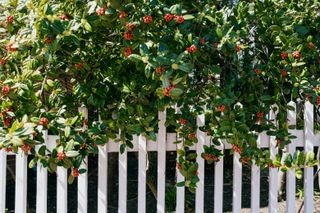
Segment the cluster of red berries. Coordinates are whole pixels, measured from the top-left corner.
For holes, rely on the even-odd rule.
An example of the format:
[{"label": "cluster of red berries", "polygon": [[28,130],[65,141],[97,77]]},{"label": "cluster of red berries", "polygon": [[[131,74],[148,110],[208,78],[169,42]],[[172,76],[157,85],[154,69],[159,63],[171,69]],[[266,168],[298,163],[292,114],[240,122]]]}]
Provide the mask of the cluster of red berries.
[{"label": "cluster of red berries", "polygon": [[241,46],[239,45],[238,44],[235,48],[236,53],[237,52],[240,52],[241,50]]},{"label": "cluster of red berries", "polygon": [[212,160],[216,162],[219,161],[219,157],[217,156],[215,156],[209,153],[206,153],[205,156],[205,160],[208,160],[206,161],[211,160]]},{"label": "cluster of red berries", "polygon": [[261,123],[264,116],[264,113],[262,112],[257,112],[256,115],[258,124],[259,123]]},{"label": "cluster of red berries", "polygon": [[150,24],[153,20],[152,16],[146,15],[143,17],[143,22],[146,24]]},{"label": "cluster of red berries", "polygon": [[317,105],[320,105],[320,96],[317,96]]},{"label": "cluster of red berries", "polygon": [[28,153],[31,149],[32,148],[29,144],[25,144],[20,148],[26,153]]},{"label": "cluster of red berries", "polygon": [[[4,120],[4,122],[3,123],[5,127],[9,127],[11,123],[12,119],[12,117],[7,117],[7,111],[4,111],[1,113]],[[8,110],[11,112],[13,112],[13,109]]]},{"label": "cluster of red berries", "polygon": [[51,45],[52,43],[52,39],[51,39],[48,37],[46,37],[44,42],[45,42],[46,45]]},{"label": "cluster of red berries", "polygon": [[81,69],[84,67],[84,66],[82,62],[78,63],[77,62],[74,66],[76,67],[74,68]]},{"label": "cluster of red berries", "polygon": [[240,154],[242,152],[242,148],[235,144],[231,144],[233,150],[238,153]]},{"label": "cluster of red berries", "polygon": [[124,52],[125,57],[129,57],[132,53],[132,48],[130,46],[126,48]]},{"label": "cluster of red berries", "polygon": [[196,44],[195,46],[194,44],[190,46],[191,47],[186,48],[187,52],[191,53],[195,53],[197,50]]},{"label": "cluster of red berries", "polygon": [[3,66],[6,64],[6,60],[2,58],[0,60],[0,65]]},{"label": "cluster of red berries", "polygon": [[127,22],[125,26],[125,28],[129,31],[133,31],[136,26],[136,24],[134,23]]},{"label": "cluster of red berries", "polygon": [[206,42],[205,38],[200,38],[199,40],[200,44],[204,45]]},{"label": "cluster of red berries", "polygon": [[97,15],[100,16],[105,15],[105,8],[104,7],[102,8],[98,8],[96,11]]},{"label": "cluster of red berries", "polygon": [[178,16],[168,13],[164,15],[164,18],[166,22],[169,22],[174,19],[178,24],[181,24],[186,20],[182,17],[184,16]]},{"label": "cluster of red berries", "polygon": [[80,174],[78,168],[73,168],[71,174],[73,177],[78,177]]},{"label": "cluster of red berries", "polygon": [[302,58],[301,57],[301,55],[299,51],[294,51],[292,54],[292,56],[296,59]]},{"label": "cluster of red berries", "polygon": [[67,15],[63,14],[59,16],[59,19],[64,21],[69,20],[69,17]]},{"label": "cluster of red berries", "polygon": [[155,70],[157,74],[161,74],[166,70],[161,66],[158,66],[158,68],[157,66]]},{"label": "cluster of red berries", "polygon": [[59,161],[63,161],[66,157],[66,154],[63,152],[58,152],[57,154],[57,158]]},{"label": "cluster of red berries", "polygon": [[196,139],[196,134],[194,133],[189,133],[187,137],[189,140],[193,140]]},{"label": "cluster of red berries", "polygon": [[174,87],[175,89],[176,85],[171,85],[169,86],[165,88],[164,87],[163,94],[165,96],[170,97],[171,96],[170,92]]},{"label": "cluster of red berries", "polygon": [[14,52],[17,51],[17,46],[15,42],[14,41],[10,41],[6,46],[6,50],[10,52]]},{"label": "cluster of red berries", "polygon": [[288,55],[286,52],[282,52],[281,55],[281,59],[283,60],[287,59]]},{"label": "cluster of red berries", "polygon": [[254,70],[256,74],[256,75],[260,75],[262,73],[261,69],[254,69]]},{"label": "cluster of red berries", "polygon": [[2,88],[2,95],[7,96],[8,96],[8,95],[10,91],[10,87],[8,85],[4,85]]},{"label": "cluster of red berries", "polygon": [[217,110],[220,112],[224,112],[225,110],[225,106],[223,105],[221,105],[217,107]]},{"label": "cluster of red berries", "polygon": [[6,19],[7,23],[12,23],[14,21],[14,17],[12,16],[8,16]]},{"label": "cluster of red berries", "polygon": [[122,19],[126,17],[128,15],[124,12],[126,11],[121,11],[119,15],[119,19]]},{"label": "cluster of red berries", "polygon": [[188,121],[186,119],[180,118],[179,121],[181,125],[185,125]]},{"label": "cluster of red berries", "polygon": [[40,125],[47,126],[49,124],[49,120],[47,118],[43,117],[41,119],[40,117],[39,124]]},{"label": "cluster of red berries", "polygon": [[281,72],[281,76],[283,77],[287,76],[287,72],[286,69],[282,69]]},{"label": "cluster of red berries", "polygon": [[132,40],[133,36],[133,34],[130,30],[129,32],[124,32],[124,39],[127,40]]}]

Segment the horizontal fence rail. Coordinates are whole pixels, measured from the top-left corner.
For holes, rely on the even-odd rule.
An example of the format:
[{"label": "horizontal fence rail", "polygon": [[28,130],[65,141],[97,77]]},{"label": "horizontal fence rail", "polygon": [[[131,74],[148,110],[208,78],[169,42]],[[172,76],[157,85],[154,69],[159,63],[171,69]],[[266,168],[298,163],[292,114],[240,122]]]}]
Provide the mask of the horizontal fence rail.
[{"label": "horizontal fence rail", "polygon": [[[133,136],[133,148],[128,148],[123,154],[119,154],[119,180],[118,213],[127,213],[127,183],[128,169],[128,152],[138,152],[138,213],[148,212],[146,200],[146,189],[148,162],[148,152],[156,151],[158,160],[157,171],[157,212],[162,213],[166,212],[165,200],[166,192],[166,152],[180,150],[181,144],[174,143],[180,138],[176,133],[167,133],[164,125],[166,118],[166,112],[159,112],[159,131],[157,135],[157,142],[148,140],[143,136]],[[7,155],[16,155],[16,172],[15,213],[26,213],[27,201],[27,156],[22,153],[17,154],[7,153],[1,150],[0,155],[0,212],[5,212],[6,192],[6,165]],[[108,212],[108,153],[120,153],[120,144],[111,140],[104,146],[99,147],[98,162],[98,190],[97,195],[98,213]],[[313,127],[313,105],[306,103],[304,110],[305,125],[303,130],[289,130],[293,135],[298,136],[286,148],[286,152],[292,153],[298,148],[302,148],[306,151],[311,151],[320,146],[320,134],[314,134]],[[200,180],[195,194],[195,202],[196,212],[204,212],[204,203],[205,189],[204,185],[205,169],[205,161],[200,156],[204,145],[210,144],[210,137],[198,129],[197,134],[199,143],[190,149],[198,153],[197,161],[199,165],[199,176]],[[242,165],[239,160],[240,155],[236,153],[233,157],[233,191],[231,196],[233,200],[232,211],[236,213],[241,212],[242,204]],[[214,205],[214,212],[218,213],[223,212],[223,183],[224,157],[214,164],[214,194],[212,198]],[[63,168],[57,168],[57,213],[67,212],[68,206],[68,186],[67,179],[68,171]],[[37,213],[46,213],[48,208],[47,203],[47,170],[38,164],[37,169]],[[260,168],[253,163],[251,170],[251,212],[260,212]],[[304,175],[304,212],[313,212],[314,208],[313,199],[314,188],[313,183],[313,168],[305,168]],[[289,170],[286,177],[286,204],[287,212],[296,212],[296,182],[295,171]],[[269,168],[269,212],[278,212],[278,201],[277,187],[279,168]],[[78,180],[78,212],[89,212],[87,203],[88,195],[88,174],[81,174]],[[275,138],[263,132],[259,134],[257,142],[259,147],[271,149],[271,159],[278,151],[275,145]],[[176,201],[176,212],[185,212],[185,187],[178,187]],[[58,136],[45,134],[45,143],[50,151],[55,147]],[[296,125],[296,113],[288,110],[288,125]],[[223,151],[231,148],[230,144],[223,141],[219,148]],[[198,126],[205,125],[204,115],[200,115],[197,119]],[[184,178],[177,169],[176,182],[182,182]],[[275,118],[276,113],[270,112],[270,119]],[[296,104],[291,101],[290,105],[295,109]],[[87,160],[82,167],[88,167]]]}]

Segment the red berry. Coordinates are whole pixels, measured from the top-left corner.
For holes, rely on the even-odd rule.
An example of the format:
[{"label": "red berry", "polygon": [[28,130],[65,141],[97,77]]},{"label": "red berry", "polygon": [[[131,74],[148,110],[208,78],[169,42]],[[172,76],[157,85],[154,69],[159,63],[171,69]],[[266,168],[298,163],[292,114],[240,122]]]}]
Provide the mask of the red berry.
[{"label": "red berry", "polygon": [[257,118],[261,119],[262,117],[263,119],[264,113],[262,112],[257,112],[256,114]]},{"label": "red berry", "polygon": [[288,56],[289,55],[285,52],[282,52],[281,55],[281,59],[283,60],[287,58]]},{"label": "red berry", "polygon": [[45,40],[45,44],[47,45],[51,45],[52,44],[52,40],[48,37],[46,37]]},{"label": "red berry", "polygon": [[194,44],[192,45],[186,49],[189,53],[195,53],[197,50],[197,48]]},{"label": "red berry", "polygon": [[147,15],[143,17],[143,20],[145,24],[150,24],[153,20],[152,16]]},{"label": "red berry", "polygon": [[172,14],[168,14],[170,13],[166,14],[165,13],[164,18],[166,22],[170,22],[174,17],[174,15]]},{"label": "red berry", "polygon": [[187,137],[188,137],[189,140],[192,140],[196,138],[196,134],[194,133],[189,133]]},{"label": "red berry", "polygon": [[314,46],[313,42],[309,42],[308,45],[309,50],[310,49],[314,48]]},{"label": "red berry", "polygon": [[129,57],[132,53],[132,48],[131,47],[127,47],[124,52],[125,57]]},{"label": "red berry", "polygon": [[242,148],[241,148],[235,144],[232,144],[232,149],[236,151],[235,152],[239,153],[239,155],[242,151]]},{"label": "red berry", "polygon": [[2,88],[2,94],[4,95],[8,95],[10,91],[10,87],[8,85],[4,85]]},{"label": "red berry", "polygon": [[17,49],[17,44],[15,42],[11,41],[12,42],[9,42],[6,46],[7,51],[11,52],[15,52]]},{"label": "red berry", "polygon": [[317,105],[320,105],[320,96],[317,96]]},{"label": "red berry", "polygon": [[14,21],[14,17],[12,16],[8,16],[6,19],[7,23],[12,23]]},{"label": "red berry", "polygon": [[221,112],[224,112],[225,110],[225,106],[223,105],[221,105],[217,107],[217,110]]},{"label": "red berry", "polygon": [[186,20],[182,17],[184,16],[174,16],[174,18],[178,24],[181,24]]},{"label": "red berry", "polygon": [[311,94],[309,93],[306,94],[306,99],[309,100],[311,99]]},{"label": "red berry", "polygon": [[211,154],[207,153],[205,155],[205,160],[207,160],[207,161],[211,159]]},{"label": "red berry", "polygon": [[21,148],[24,152],[28,153],[31,149],[31,146],[27,144],[24,144]]},{"label": "red berry", "polygon": [[14,150],[11,148],[5,148],[5,151],[8,152],[12,152]]},{"label": "red berry", "polygon": [[124,35],[124,39],[127,40],[132,40],[133,36],[132,32],[125,32]]},{"label": "red berry", "polygon": [[119,17],[119,19],[122,19],[128,15],[124,12],[126,11],[121,11]]},{"label": "red berry", "polygon": [[105,14],[105,8],[98,8],[96,11],[97,15],[100,16]]},{"label": "red berry", "polygon": [[73,168],[71,174],[73,177],[78,177],[80,175],[78,169],[79,168]]},{"label": "red berry", "polygon": [[160,66],[159,66],[157,67],[156,68],[156,73],[161,74],[164,72],[164,68]]},{"label": "red berry", "polygon": [[84,119],[83,124],[86,126],[88,126],[88,119]]},{"label": "red berry", "polygon": [[255,70],[256,75],[259,75],[263,72],[259,69],[255,69],[254,72]]},{"label": "red berry", "polygon": [[45,126],[47,126],[49,124],[49,120],[45,117],[41,117],[43,118],[40,118],[39,124]]},{"label": "red berry", "polygon": [[220,43],[216,42],[213,44],[214,48],[217,48],[219,44]]},{"label": "red berry", "polygon": [[5,119],[3,124],[4,124],[5,127],[9,127],[11,123],[11,120],[13,120],[9,117]]},{"label": "red berry", "polygon": [[199,42],[201,43],[199,44],[205,44],[206,40],[205,42],[205,38],[200,38]]},{"label": "red berry", "polygon": [[179,121],[181,125],[185,125],[187,122],[187,120],[182,118],[180,118]]},{"label": "red berry", "polygon": [[126,23],[126,25],[125,26],[128,31],[132,31],[135,27],[136,25],[133,23]]},{"label": "red berry", "polygon": [[284,77],[287,75],[287,71],[284,69],[282,69],[281,72],[281,76]]},{"label": "red berry", "polygon": [[68,20],[69,19],[67,15],[63,14],[59,16],[60,19],[66,21],[64,20]]},{"label": "red berry", "polygon": [[302,58],[301,57],[301,55],[299,51],[294,51],[292,54],[292,56],[296,59]]},{"label": "red berry", "polygon": [[215,162],[219,161],[219,157],[215,156],[212,157],[212,158]]},{"label": "red berry", "polygon": [[57,155],[58,160],[63,161],[65,159],[66,155],[64,152],[58,152]]},{"label": "red berry", "polygon": [[0,59],[0,64],[1,66],[5,65],[6,61],[5,59]]},{"label": "red berry", "polygon": [[237,45],[235,49],[236,52],[240,52],[241,50],[241,46],[239,45]]},{"label": "red berry", "polygon": [[78,63],[74,65],[76,67],[74,68],[81,69],[83,68],[83,63],[81,62],[79,63]]}]

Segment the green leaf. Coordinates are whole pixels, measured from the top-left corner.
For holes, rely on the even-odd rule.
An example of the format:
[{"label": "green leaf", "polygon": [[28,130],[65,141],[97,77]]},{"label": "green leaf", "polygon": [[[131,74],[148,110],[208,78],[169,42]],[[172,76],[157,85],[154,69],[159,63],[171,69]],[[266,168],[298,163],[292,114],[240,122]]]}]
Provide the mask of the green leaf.
[{"label": "green leaf", "polygon": [[75,157],[79,155],[79,152],[78,151],[74,151],[70,150],[72,151],[67,151],[66,154],[67,157]]},{"label": "green leaf", "polygon": [[133,61],[135,62],[139,62],[142,61],[142,57],[139,55],[135,54],[131,54],[128,58]]},{"label": "green leaf", "polygon": [[68,183],[71,184],[73,183],[75,178],[70,174],[68,178]]},{"label": "green leaf", "polygon": [[195,18],[193,15],[192,15],[186,14],[188,15],[184,15],[183,18],[186,20],[191,20]]},{"label": "green leaf", "polygon": [[175,88],[171,89],[169,93],[171,94],[169,95],[172,95],[174,97],[178,97],[182,95],[183,94],[183,90],[179,88]]},{"label": "green leaf", "polygon": [[70,136],[70,132],[71,130],[70,126],[66,126],[64,130],[65,137],[68,138]]},{"label": "green leaf", "polygon": [[90,33],[92,30],[92,28],[88,21],[85,19],[81,19],[81,23],[85,30],[89,31]]},{"label": "green leaf", "polygon": [[210,22],[215,23],[216,23],[216,20],[212,17],[207,15],[207,16],[204,17],[210,21]]}]

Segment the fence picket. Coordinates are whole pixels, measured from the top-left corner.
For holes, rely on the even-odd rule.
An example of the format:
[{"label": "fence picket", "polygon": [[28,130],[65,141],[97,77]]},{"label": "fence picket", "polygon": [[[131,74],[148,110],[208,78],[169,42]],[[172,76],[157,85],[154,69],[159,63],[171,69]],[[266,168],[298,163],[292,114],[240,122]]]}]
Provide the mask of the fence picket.
[{"label": "fence picket", "polygon": [[146,211],[146,175],[147,155],[147,150],[146,139],[144,136],[140,135],[138,139],[139,149],[138,169],[138,212],[141,213],[145,213]]},{"label": "fence picket", "polygon": [[[260,167],[254,163],[252,164],[251,173],[251,211],[252,213],[256,213],[260,211]],[[257,140],[257,146],[259,147],[261,142],[260,142],[262,137],[260,133]]]},{"label": "fence picket", "polygon": [[[313,106],[308,100],[305,104],[304,113],[304,130],[305,138],[304,149],[306,153],[311,152],[309,151],[313,152],[313,145],[312,141],[314,134],[314,128],[313,117],[314,113]],[[311,168],[304,168],[304,212],[313,212],[313,192],[314,188],[313,179],[313,167],[309,167]]]},{"label": "fence picket", "polygon": [[[278,191],[277,193],[278,185],[278,168],[269,168],[269,213],[277,213],[278,203],[278,196],[277,198]],[[275,159],[276,155],[278,151],[276,147],[276,140],[275,136],[270,136],[270,147],[269,145],[270,151],[270,157],[272,160]],[[275,123],[276,114],[277,113],[272,110],[271,110],[269,115],[271,120]]]},{"label": "fence picket", "polygon": [[62,167],[57,167],[57,213],[66,213],[68,212],[67,199],[67,194],[68,182],[67,184],[68,173],[67,169],[66,169]]},{"label": "fence picket", "polygon": [[[295,171],[296,170],[292,169],[288,171],[287,170],[286,181],[286,196],[287,208],[286,212],[290,213],[292,212],[296,212],[296,207],[295,209],[296,203],[295,199],[296,187]],[[287,113],[288,122],[289,126],[292,125],[296,125],[296,105],[294,102],[290,102],[288,105],[294,108],[294,110],[288,110]],[[293,140],[291,143],[287,145],[287,152],[291,154],[293,154],[295,151],[295,145]],[[291,130],[288,131],[292,132]]]},{"label": "fence picket", "polygon": [[7,156],[6,152],[2,149],[1,151],[0,149],[0,212],[5,212],[6,204],[6,172]]},{"label": "fence picket", "polygon": [[199,165],[198,172],[199,182],[197,183],[196,194],[195,206],[196,213],[200,213],[204,212],[204,186],[205,166],[204,159],[200,156],[203,151],[203,145],[205,145],[206,135],[207,134],[203,132],[198,128],[205,125],[205,118],[204,114],[197,116],[197,125],[198,127],[197,132],[197,136],[198,142],[196,146],[197,159],[196,159]]},{"label": "fence picket", "polygon": [[126,148],[122,154],[119,151],[119,192],[118,205],[119,210],[118,213],[126,213],[127,207],[127,150]]},{"label": "fence picket", "polygon": [[[180,212],[183,213],[185,208],[185,188],[184,186],[182,187],[175,187],[177,188],[176,199],[176,212]],[[179,169],[176,166],[176,169],[177,183],[185,181],[185,180],[184,176],[180,173]],[[183,148],[182,143],[178,143],[180,144],[177,144],[177,149],[181,149]],[[178,156],[177,157],[178,159]]]},{"label": "fence picket", "polygon": [[[78,177],[78,213],[87,213],[88,208],[87,204],[88,200],[88,172],[85,172]],[[79,107],[78,110],[81,113],[83,113],[85,119],[88,119],[88,109],[85,107]],[[88,171],[88,157],[85,157],[85,158],[80,167],[82,169],[86,169],[84,170]],[[86,127],[87,126],[82,127],[85,129]]]},{"label": "fence picket", "polygon": [[[48,186],[47,168],[43,167],[39,161],[37,164],[37,180],[36,207],[36,212],[39,213],[46,213],[47,211],[47,188]],[[48,131],[46,130],[44,131],[43,132],[44,144],[46,144],[48,139]],[[37,149],[41,147],[39,144],[37,147]]]},{"label": "fence picket", "polygon": [[106,213],[107,211],[108,206],[107,203],[108,199],[107,198],[107,193],[108,173],[108,155],[107,144],[103,145],[105,146],[99,146],[98,163],[98,212],[101,213]]},{"label": "fence picket", "polygon": [[[219,161],[215,163],[214,178],[214,213],[222,213],[223,211],[223,179],[224,163],[224,158],[222,157]],[[224,152],[223,144],[220,144],[222,145],[218,148],[220,149]]]},{"label": "fence picket", "polygon": [[28,210],[26,209],[27,205],[27,162],[28,164],[27,159],[28,157],[20,148],[17,155],[16,153],[16,176],[15,195],[15,212],[18,213],[24,213]]},{"label": "fence picket", "polygon": [[241,201],[242,183],[242,165],[240,161],[239,162],[240,154],[236,152],[235,151],[233,158],[233,199],[232,212],[235,213],[241,212]]},{"label": "fence picket", "polygon": [[158,113],[159,121],[158,141],[157,142],[158,155],[157,182],[157,212],[160,213],[164,213],[165,211],[165,195],[166,167],[166,129],[165,125],[166,117],[166,111],[164,111]]}]

